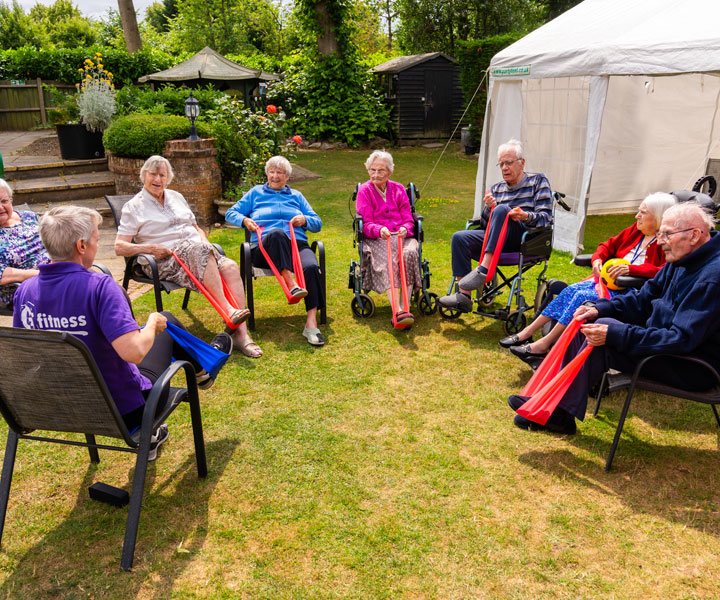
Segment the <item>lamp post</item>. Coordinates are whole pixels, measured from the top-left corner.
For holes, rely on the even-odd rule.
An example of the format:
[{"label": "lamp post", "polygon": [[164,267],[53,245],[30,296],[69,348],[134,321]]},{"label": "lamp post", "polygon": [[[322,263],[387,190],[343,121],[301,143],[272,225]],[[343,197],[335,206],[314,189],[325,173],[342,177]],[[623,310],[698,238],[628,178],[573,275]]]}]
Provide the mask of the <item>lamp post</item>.
[{"label": "lamp post", "polygon": [[185,116],[190,120],[191,124],[190,136],[187,139],[191,141],[195,141],[200,139],[197,134],[195,122],[199,115],[199,102],[193,96],[191,91],[189,96],[185,103]]}]

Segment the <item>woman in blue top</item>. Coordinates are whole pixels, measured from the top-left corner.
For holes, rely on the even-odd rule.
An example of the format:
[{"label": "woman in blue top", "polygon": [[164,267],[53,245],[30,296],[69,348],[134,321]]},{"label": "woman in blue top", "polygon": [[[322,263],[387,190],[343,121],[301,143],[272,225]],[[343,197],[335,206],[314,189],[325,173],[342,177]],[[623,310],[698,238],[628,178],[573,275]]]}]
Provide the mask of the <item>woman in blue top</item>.
[{"label": "woman in blue top", "polygon": [[[257,244],[257,227],[263,227],[262,243],[264,248],[286,282],[291,294],[296,298],[304,298],[307,317],[303,335],[311,345],[322,346],[326,342],[317,326],[317,308],[324,303],[319,267],[314,253],[308,245],[306,231],[318,233],[323,223],[300,192],[290,188],[288,184],[292,169],[288,160],[281,156],[274,156],[267,161],[265,168],[267,183],[253,187],[227,212],[225,218],[228,223],[245,228],[251,232],[252,264],[259,268],[270,268]],[[289,224],[293,224],[307,289],[299,287],[294,277],[289,229]]]}]

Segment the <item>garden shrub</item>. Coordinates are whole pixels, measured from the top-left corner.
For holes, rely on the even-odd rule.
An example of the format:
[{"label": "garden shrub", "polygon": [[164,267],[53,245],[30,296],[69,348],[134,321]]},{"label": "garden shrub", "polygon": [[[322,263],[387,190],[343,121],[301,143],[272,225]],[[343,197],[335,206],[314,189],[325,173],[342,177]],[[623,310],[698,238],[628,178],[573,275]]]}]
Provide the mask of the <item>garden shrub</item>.
[{"label": "garden shrub", "polygon": [[[145,114],[159,114],[184,115],[184,104],[190,93],[190,89],[164,85],[154,92],[150,87],[127,86],[117,92],[118,116],[134,113]],[[214,107],[216,100],[224,96],[224,92],[218,91],[209,85],[204,88],[192,89],[193,95],[199,102],[201,115],[208,109]]]},{"label": "garden shrub", "polygon": [[[190,121],[184,117],[168,115],[127,115],[116,119],[112,123],[105,131],[103,137],[103,144],[105,149],[120,157],[145,158],[154,155],[161,155],[165,148],[165,141],[186,138],[190,135]],[[197,122],[197,130],[200,137],[212,137],[211,129],[207,123]]]},{"label": "garden shrub", "polygon": [[[506,47],[512,44],[526,35],[526,33],[516,32],[481,39],[464,41],[458,40],[456,55],[460,69],[460,79],[466,104],[470,101],[490,64],[492,57]],[[467,114],[472,125],[471,130],[475,139],[479,142],[482,131],[487,100],[487,86],[484,82]]]},{"label": "garden shrub", "polygon": [[132,54],[123,49],[99,46],[69,49],[57,48],[37,48],[30,46],[0,51],[0,79],[33,79],[39,77],[46,80],[54,80],[70,83],[79,81],[78,68],[86,59],[95,57],[96,52],[102,53],[105,69],[112,73],[117,86],[130,84],[142,76],[169,68],[178,62],[178,58],[146,45],[140,50]]}]

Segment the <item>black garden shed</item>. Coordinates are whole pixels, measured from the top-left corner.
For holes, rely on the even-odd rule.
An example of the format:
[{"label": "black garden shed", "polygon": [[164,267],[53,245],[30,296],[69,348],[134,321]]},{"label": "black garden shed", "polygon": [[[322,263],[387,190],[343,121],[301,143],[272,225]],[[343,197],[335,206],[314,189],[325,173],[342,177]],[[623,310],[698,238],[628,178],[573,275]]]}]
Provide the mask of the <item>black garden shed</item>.
[{"label": "black garden shed", "polygon": [[445,138],[449,137],[462,114],[463,104],[463,97],[460,85],[460,71],[455,59],[440,52],[399,57],[376,66],[373,71],[381,76],[386,98],[392,109],[391,117],[396,134],[401,139],[414,139]]}]

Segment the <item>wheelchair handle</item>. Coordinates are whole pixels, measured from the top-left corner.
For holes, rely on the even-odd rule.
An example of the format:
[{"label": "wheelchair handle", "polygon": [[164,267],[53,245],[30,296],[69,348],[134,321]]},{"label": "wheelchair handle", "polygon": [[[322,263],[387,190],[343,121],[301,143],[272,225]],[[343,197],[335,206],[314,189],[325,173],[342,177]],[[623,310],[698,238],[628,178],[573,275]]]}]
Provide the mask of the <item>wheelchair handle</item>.
[{"label": "wheelchair handle", "polygon": [[557,204],[558,204],[565,210],[569,212],[571,211],[571,210],[570,206],[562,199],[566,196],[564,193],[559,192],[555,191],[557,192],[553,192],[553,197]]}]

